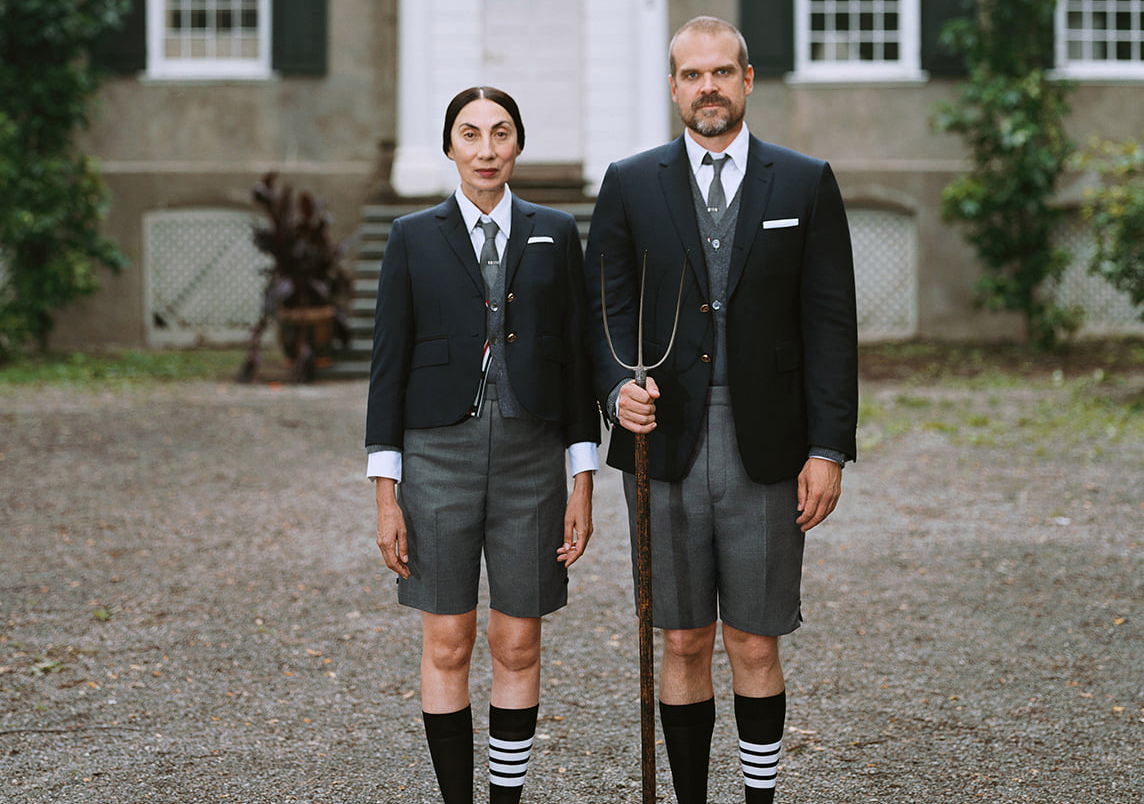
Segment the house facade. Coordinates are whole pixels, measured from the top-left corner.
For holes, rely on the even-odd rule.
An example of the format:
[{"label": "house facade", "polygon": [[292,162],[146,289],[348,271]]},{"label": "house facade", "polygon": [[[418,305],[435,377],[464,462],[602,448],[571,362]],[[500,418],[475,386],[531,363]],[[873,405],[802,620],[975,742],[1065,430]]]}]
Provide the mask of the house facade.
[{"label": "house facade", "polygon": [[[739,24],[749,43],[756,79],[747,122],[754,135],[831,161],[847,201],[856,259],[861,335],[865,340],[925,337],[956,339],[1020,336],[1019,318],[979,311],[971,298],[979,264],[959,232],[939,219],[941,189],[967,167],[961,141],[931,130],[933,105],[956,97],[960,65],[937,41],[943,23],[964,11],[959,0],[308,0],[137,0],[124,30],[101,47],[96,59],[112,71],[81,146],[99,159],[113,199],[106,227],[132,261],[122,275],[105,277],[101,292],[61,314],[52,344],[60,348],[93,345],[161,346],[239,340],[258,316],[263,258],[250,244],[250,188],[268,170],[325,201],[339,238],[358,230],[367,204],[409,209],[438,199],[455,188],[455,171],[440,149],[440,122],[446,103],[459,89],[476,84],[500,85],[520,102],[528,137],[513,186],[523,197],[549,202],[589,203],[609,162],[677,135],[681,129],[667,90],[666,45],[672,31],[692,16],[711,13]],[[1144,1],[1059,0],[1054,70],[1077,82],[1068,129],[1077,141],[1139,137],[1144,123]],[[1077,256],[1058,297],[1089,309],[1089,331],[1141,331],[1135,310],[1101,281],[1085,275],[1085,228],[1076,220],[1058,235]],[[1060,189],[1060,203],[1075,207],[1090,177],[1075,174]]]}]

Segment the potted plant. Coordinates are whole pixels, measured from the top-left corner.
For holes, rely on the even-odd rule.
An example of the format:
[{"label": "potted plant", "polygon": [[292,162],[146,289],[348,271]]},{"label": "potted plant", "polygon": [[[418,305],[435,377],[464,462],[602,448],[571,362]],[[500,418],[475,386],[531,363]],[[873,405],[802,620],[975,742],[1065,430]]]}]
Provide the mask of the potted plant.
[{"label": "potted plant", "polygon": [[239,373],[239,382],[250,382],[254,377],[259,367],[261,336],[272,319],[278,324],[278,342],[291,368],[291,381],[308,382],[316,370],[330,365],[332,346],[335,340],[347,345],[350,336],[349,307],[352,291],[352,275],[341,263],[354,238],[333,243],[330,233],[331,217],[312,194],[304,190],[296,193],[289,183],[278,183],[277,172],[268,172],[254,187],[252,193],[254,203],[265,211],[267,221],[255,226],[253,237],[256,247],[271,257],[273,262],[264,270],[267,279],[261,317],[253,329],[249,354]]}]

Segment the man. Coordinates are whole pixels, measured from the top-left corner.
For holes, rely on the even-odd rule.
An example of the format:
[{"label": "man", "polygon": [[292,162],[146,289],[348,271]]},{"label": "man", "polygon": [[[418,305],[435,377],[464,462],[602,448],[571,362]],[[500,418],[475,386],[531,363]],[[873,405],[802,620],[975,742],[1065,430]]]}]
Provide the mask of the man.
[{"label": "man", "polygon": [[[747,804],[772,801],[785,718],[785,689],[779,654],[779,637],[799,627],[803,535],[830,515],[840,496],[842,465],[854,458],[857,409],[856,307],[849,230],[837,182],[826,163],[751,137],[742,119],[754,79],[743,37],[730,23],[702,16],[683,25],[670,42],[670,90],[687,130],[678,140],[611,165],[601,186],[590,229],[586,258],[597,395],[614,423],[608,463],[624,471],[630,518],[634,517],[634,433],[648,434],[651,497],[653,620],[664,636],[659,695],[661,722],[678,802],[706,802],[707,772],[715,709],[711,668],[718,618],[732,673]],[[676,340],[667,361],[640,388],[612,357],[603,329],[600,270],[604,272],[607,323],[620,360],[635,362],[641,273],[645,264],[644,355],[646,363],[658,361],[671,336],[682,269],[686,272]]]}]

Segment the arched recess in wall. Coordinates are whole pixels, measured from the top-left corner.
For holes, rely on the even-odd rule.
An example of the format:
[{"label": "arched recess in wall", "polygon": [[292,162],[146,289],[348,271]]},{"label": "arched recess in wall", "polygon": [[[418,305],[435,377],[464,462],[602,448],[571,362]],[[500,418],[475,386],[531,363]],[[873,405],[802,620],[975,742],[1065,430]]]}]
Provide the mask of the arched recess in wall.
[{"label": "arched recess in wall", "polygon": [[847,194],[845,199],[854,255],[859,339],[866,342],[909,339],[916,334],[918,325],[918,238],[917,205],[912,198],[897,191],[875,186],[857,187]]},{"label": "arched recess in wall", "polygon": [[1053,232],[1053,245],[1069,253],[1069,263],[1060,278],[1047,284],[1054,303],[1065,308],[1080,307],[1084,315],[1079,335],[1090,336],[1144,335],[1144,307],[1133,304],[1130,294],[1119,290],[1101,276],[1092,274],[1089,268],[1095,249],[1092,228],[1084,219],[1080,208],[1070,210]]},{"label": "arched recess in wall", "polygon": [[252,212],[225,208],[189,208],[147,212],[143,217],[144,316],[146,323],[146,339],[149,346],[186,346],[202,344],[233,344],[247,339],[261,312],[264,282],[262,271],[269,259],[253,245],[252,235],[255,218]]}]

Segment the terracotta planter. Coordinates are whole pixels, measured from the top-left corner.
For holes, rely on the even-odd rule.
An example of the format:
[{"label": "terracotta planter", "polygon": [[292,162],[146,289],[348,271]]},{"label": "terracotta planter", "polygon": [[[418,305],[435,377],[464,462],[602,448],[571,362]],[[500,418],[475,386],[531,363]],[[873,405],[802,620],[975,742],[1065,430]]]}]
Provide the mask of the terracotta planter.
[{"label": "terracotta planter", "polygon": [[336,309],[332,304],[318,307],[282,308],[277,312],[279,345],[296,378],[303,381],[309,379],[314,369],[327,368],[332,364],[331,350]]}]

